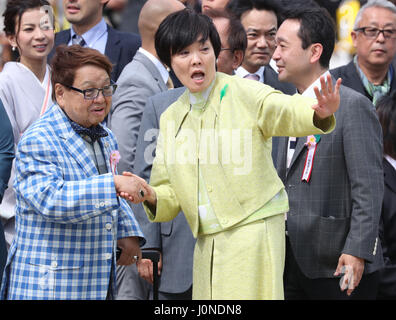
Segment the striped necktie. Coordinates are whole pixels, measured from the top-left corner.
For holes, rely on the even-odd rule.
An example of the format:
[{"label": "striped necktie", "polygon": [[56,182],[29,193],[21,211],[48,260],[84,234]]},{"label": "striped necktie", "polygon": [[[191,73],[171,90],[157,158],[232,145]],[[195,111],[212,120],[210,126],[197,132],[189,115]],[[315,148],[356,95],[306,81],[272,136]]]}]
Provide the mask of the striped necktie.
[{"label": "striped necktie", "polygon": [[259,75],[255,74],[250,74],[250,73],[246,75],[245,74],[244,78],[253,80],[258,81],[259,81],[260,78]]},{"label": "striped necktie", "polygon": [[74,34],[72,38],[72,42],[73,46],[75,44],[81,45],[80,46],[84,47],[86,44],[85,40],[79,35],[78,34]]}]

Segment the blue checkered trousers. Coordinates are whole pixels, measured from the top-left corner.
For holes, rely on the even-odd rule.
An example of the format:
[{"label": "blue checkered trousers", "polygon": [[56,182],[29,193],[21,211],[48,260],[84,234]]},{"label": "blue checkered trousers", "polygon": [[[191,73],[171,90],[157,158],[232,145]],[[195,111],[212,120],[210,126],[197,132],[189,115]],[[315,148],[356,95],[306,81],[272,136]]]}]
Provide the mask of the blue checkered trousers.
[{"label": "blue checkered trousers", "polygon": [[72,128],[68,119],[58,105],[54,105],[36,122],[27,130],[20,141],[16,155],[16,175],[14,183],[16,194],[16,234],[10,249],[1,287],[1,299],[105,299],[109,288],[110,272],[115,280],[115,248],[117,239],[132,236],[139,236],[144,243],[143,235],[133,213],[125,200],[117,197],[109,162],[111,152],[118,149],[115,137],[109,129],[105,128],[109,135],[99,140],[109,173],[100,175],[83,140]]}]

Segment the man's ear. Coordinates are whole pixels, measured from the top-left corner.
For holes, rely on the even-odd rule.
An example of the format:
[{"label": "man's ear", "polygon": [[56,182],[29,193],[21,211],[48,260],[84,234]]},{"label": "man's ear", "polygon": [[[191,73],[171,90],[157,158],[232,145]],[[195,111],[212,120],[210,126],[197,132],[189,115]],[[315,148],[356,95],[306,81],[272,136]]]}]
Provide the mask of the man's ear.
[{"label": "man's ear", "polygon": [[59,83],[56,83],[55,86],[55,97],[58,104],[62,109],[65,104],[65,100],[64,93],[65,95],[65,90],[64,86]]},{"label": "man's ear", "polygon": [[357,38],[357,35],[356,31],[352,31],[351,34],[352,43],[355,49],[357,46],[356,42]]},{"label": "man's ear", "polygon": [[311,45],[311,57],[310,62],[312,63],[316,63],[320,58],[323,52],[323,46],[319,43],[315,43]]},{"label": "man's ear", "polygon": [[242,63],[244,58],[244,52],[241,50],[235,50],[233,53],[233,60],[232,67],[234,70],[238,68]]}]

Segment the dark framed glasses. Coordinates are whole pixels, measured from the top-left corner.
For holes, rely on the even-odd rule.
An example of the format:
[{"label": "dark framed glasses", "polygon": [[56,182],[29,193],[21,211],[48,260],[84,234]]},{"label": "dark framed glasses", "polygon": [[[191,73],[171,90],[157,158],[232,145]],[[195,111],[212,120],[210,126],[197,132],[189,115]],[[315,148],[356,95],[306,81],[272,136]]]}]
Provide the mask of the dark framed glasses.
[{"label": "dark framed glasses", "polygon": [[379,35],[381,33],[383,34],[384,38],[389,39],[389,38],[394,39],[396,38],[396,29],[380,29],[373,27],[361,27],[354,30],[357,31],[363,32],[364,35],[368,38],[372,38],[376,39]]},{"label": "dark framed glasses", "polygon": [[84,99],[88,100],[92,100],[96,99],[99,95],[100,92],[102,92],[103,96],[106,97],[112,96],[115,92],[117,87],[117,84],[112,84],[105,86],[102,88],[91,88],[83,90],[65,84],[61,84],[68,88],[75,91],[82,93],[84,95]]}]

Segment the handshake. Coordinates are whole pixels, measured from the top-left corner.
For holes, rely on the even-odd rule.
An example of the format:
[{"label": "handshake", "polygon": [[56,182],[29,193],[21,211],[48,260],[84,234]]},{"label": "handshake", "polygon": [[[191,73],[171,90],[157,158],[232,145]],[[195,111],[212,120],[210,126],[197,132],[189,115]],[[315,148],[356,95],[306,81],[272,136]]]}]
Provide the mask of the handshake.
[{"label": "handshake", "polygon": [[117,195],[136,204],[145,201],[152,205],[156,205],[156,196],[155,192],[149,184],[143,179],[138,176],[128,172],[123,171],[123,175],[114,175],[114,181]]}]

